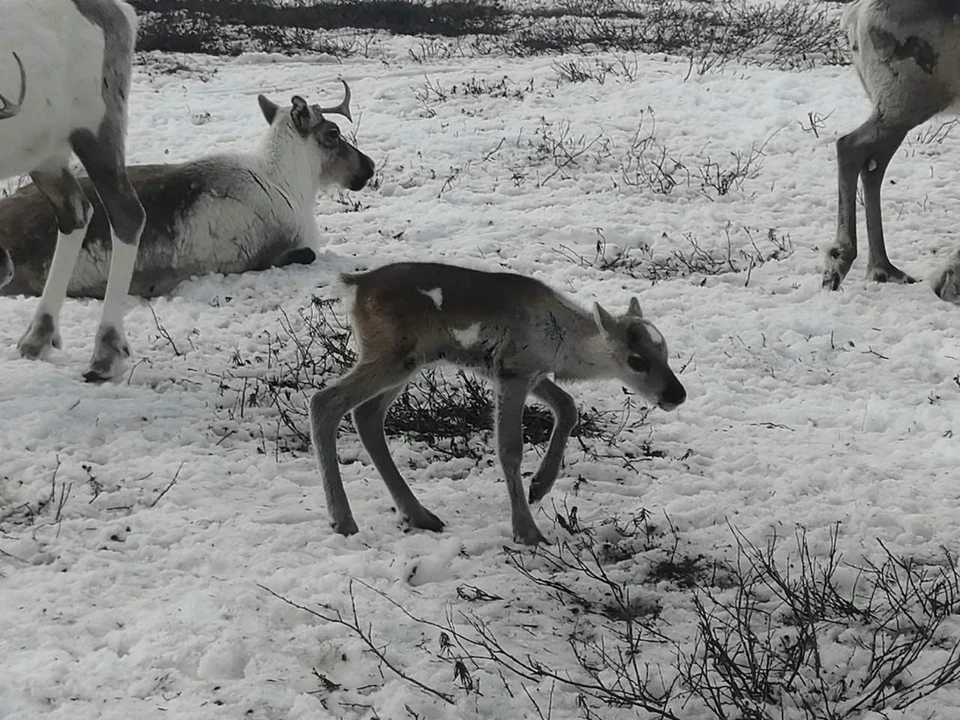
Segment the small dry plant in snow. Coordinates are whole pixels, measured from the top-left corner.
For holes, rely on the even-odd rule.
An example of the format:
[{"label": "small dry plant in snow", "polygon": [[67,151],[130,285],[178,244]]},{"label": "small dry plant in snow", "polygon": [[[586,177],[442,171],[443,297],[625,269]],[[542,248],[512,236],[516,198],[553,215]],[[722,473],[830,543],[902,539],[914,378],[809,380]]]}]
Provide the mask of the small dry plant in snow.
[{"label": "small dry plant in snow", "polygon": [[[883,547],[879,562],[847,563],[838,548],[839,526],[832,527],[825,548],[816,554],[804,529],[797,529],[791,544],[776,534],[759,547],[733,529],[733,559],[713,560],[692,551],[669,520],[666,528],[656,526],[645,511],[623,521],[584,526],[574,508],[562,507],[555,518],[566,539],[530,552],[507,550],[508,561],[523,581],[508,597],[472,585],[458,588],[458,603],[441,618],[430,618],[369,586],[364,587],[436,642],[435,650],[424,644],[423,652],[451,667],[450,686],[434,687],[405,673],[403,661],[375,636],[376,628],[358,615],[353,585],[349,611],[299,606],[322,621],[342,625],[361,638],[383,673],[388,670],[450,704],[480,693],[491,682],[512,697],[526,697],[541,717],[547,717],[558,692],[571,693],[584,720],[638,712],[670,720],[696,716],[727,720],[857,720],[866,714],[902,710],[960,680],[960,644],[955,617],[960,613],[960,573],[949,551],[930,563],[899,555]],[[539,648],[537,632],[516,634],[491,619],[517,616],[516,602],[548,618],[540,629],[553,627],[554,641],[566,638],[567,655],[556,641]],[[674,623],[665,623],[663,611],[669,605]],[[694,623],[676,623],[685,611]],[[535,601],[521,587],[540,594]]]}]

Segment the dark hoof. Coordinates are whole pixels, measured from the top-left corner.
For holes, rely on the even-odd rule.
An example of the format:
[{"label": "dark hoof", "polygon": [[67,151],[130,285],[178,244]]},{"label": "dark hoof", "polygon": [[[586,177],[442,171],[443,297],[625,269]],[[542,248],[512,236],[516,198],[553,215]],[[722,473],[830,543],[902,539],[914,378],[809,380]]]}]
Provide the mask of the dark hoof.
[{"label": "dark hoof", "polygon": [[88,371],[84,375],[86,382],[103,382],[119,377],[122,373],[125,360],[130,356],[130,349],[123,336],[122,331],[112,327],[98,329],[94,352]]},{"label": "dark hoof", "polygon": [[914,278],[894,267],[882,268],[868,269],[867,274],[867,279],[882,283],[911,284],[918,282]]},{"label": "dark hoof", "polygon": [[333,530],[340,535],[347,536],[353,535],[358,533],[358,527],[352,517],[348,520],[337,523],[337,522],[332,523]]},{"label": "dark hoof", "polygon": [[422,508],[422,513],[406,518],[405,523],[411,528],[426,530],[439,533],[443,531],[446,524],[430,511]]},{"label": "dark hoof", "polygon": [[514,529],[514,540],[516,542],[528,545],[540,545],[538,544],[550,545],[550,543],[535,525],[529,528]]},{"label": "dark hoof", "polygon": [[835,291],[839,290],[843,279],[843,277],[838,271],[827,271],[823,273],[822,288],[831,291]]}]

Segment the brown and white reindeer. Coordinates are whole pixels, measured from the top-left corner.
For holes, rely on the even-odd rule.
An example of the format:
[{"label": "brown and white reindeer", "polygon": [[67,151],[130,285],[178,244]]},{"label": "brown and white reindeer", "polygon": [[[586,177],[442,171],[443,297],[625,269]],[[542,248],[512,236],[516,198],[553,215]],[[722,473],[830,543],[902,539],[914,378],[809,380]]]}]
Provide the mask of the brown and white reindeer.
[{"label": "brown and white reindeer", "polygon": [[[837,239],[826,255],[822,286],[837,291],[857,255],[856,203],[858,178],[862,181],[868,243],[867,278],[880,282],[911,283],[915,279],[892,264],[886,253],[881,215],[881,189],[886,168],[909,131],[939,113],[960,111],[960,3],[956,0],[856,0],[843,12],[841,27],[849,37],[855,66],[874,110],[863,124],[837,141],[839,201]],[[943,300],[960,300],[960,254],[955,254],[934,280],[934,290]]]},{"label": "brown and white reindeer", "polygon": [[[123,329],[124,306],[145,214],[125,171],[125,139],[130,81],[137,20],[131,7],[118,0],[2,0],[0,7],[0,180],[27,173],[55,210],[58,233],[56,249],[34,319],[17,346],[23,356],[36,359],[61,343],[58,320],[70,276],[91,217],[91,206],[67,164],[74,153],[85,168],[109,218],[112,256],[101,321],[96,334],[93,356],[85,377],[89,381],[102,381],[118,375],[129,352]],[[0,277],[9,275],[11,269],[5,264]]]},{"label": "brown and white reindeer", "polygon": [[579,420],[575,400],[554,382],[609,378],[618,380],[667,411],[685,402],[686,391],[669,366],[666,340],[643,315],[635,297],[624,315],[616,318],[596,303],[591,314],[541,282],[518,274],[484,272],[455,266],[429,263],[398,263],[360,274],[340,276],[354,294],[349,316],[360,347],[357,363],[338,383],[317,392],[310,401],[311,432],[334,530],[347,536],[358,531],[339,473],[336,445],[338,424],[350,410],[361,440],[382,477],[404,521],[412,527],[440,531],[445,524],[419,503],[392,460],[382,427],[388,409],[416,371],[426,365],[443,361],[482,372],[492,381],[495,390],[497,451],[510,498],[513,534],[517,541],[534,544],[545,541],[532,516],[520,475],[522,452],[522,411],[529,393],[548,406],[555,419],[547,450],[530,484],[529,502],[534,503],[546,496],[557,478],[567,440]]},{"label": "brown and white reindeer", "polygon": [[[374,174],[374,162],[344,138],[336,124],[323,115],[336,113],[350,119],[350,89],[345,81],[343,101],[332,107],[309,105],[301,96],[293,96],[290,107],[282,108],[260,95],[259,107],[269,126],[253,152],[211,155],[180,164],[131,166],[127,172],[147,214],[130,287],[130,293],[148,298],[165,293],[190,277],[214,272],[226,274],[313,261],[319,241],[314,209],[317,193],[326,185],[360,190]],[[27,187],[0,202],[0,256],[6,251],[13,277],[4,285],[0,266],[0,295],[37,295],[44,285],[56,235],[56,218],[34,185]],[[81,185],[95,208],[67,291],[70,296],[103,297],[108,276],[110,225],[89,180],[81,178]]]}]

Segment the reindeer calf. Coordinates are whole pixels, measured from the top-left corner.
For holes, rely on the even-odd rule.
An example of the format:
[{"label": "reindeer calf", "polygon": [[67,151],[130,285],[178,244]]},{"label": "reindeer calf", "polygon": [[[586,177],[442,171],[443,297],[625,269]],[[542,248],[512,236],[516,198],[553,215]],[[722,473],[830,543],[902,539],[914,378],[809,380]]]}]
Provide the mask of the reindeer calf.
[{"label": "reindeer calf", "polygon": [[520,476],[522,449],[521,415],[528,393],[547,405],[556,418],[547,449],[530,485],[529,502],[538,502],[551,490],[558,474],[566,443],[578,420],[575,401],[551,379],[572,381],[605,378],[617,379],[668,411],[685,402],[687,392],[669,367],[666,340],[643,316],[635,297],[624,315],[615,318],[596,303],[592,315],[539,281],[515,274],[482,272],[449,265],[401,262],[361,274],[341,276],[356,291],[350,318],[360,347],[357,363],[338,383],[315,393],[310,402],[311,434],[335,531],[345,535],[358,532],[339,473],[336,445],[337,428],[343,416],[351,410],[360,438],[381,475],[403,519],[412,527],[441,531],[443,522],[419,503],[392,460],[382,427],[387,410],[419,367],[442,361],[478,370],[494,381],[496,405],[496,433],[499,458],[509,493],[514,538],[529,545],[545,541],[531,514]]}]

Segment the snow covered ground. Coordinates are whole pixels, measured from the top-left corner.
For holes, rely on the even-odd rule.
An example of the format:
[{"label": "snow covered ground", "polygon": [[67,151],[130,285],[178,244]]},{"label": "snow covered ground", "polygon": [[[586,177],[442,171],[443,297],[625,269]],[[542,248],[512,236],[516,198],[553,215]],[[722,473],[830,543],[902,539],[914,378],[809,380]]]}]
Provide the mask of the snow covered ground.
[{"label": "snow covered ground", "polygon": [[[864,119],[869,108],[850,67],[788,73],[740,65],[687,80],[688,63],[659,56],[629,56],[635,78],[570,83],[559,80],[557,63],[580,57],[522,59],[493,57],[416,64],[406,52],[416,42],[395,40],[389,59],[330,60],[248,56],[232,61],[189,58],[176,73],[160,72],[156,57],[138,67],[134,81],[129,145],[132,162],[162,162],[249,146],[264,129],[255,95],[286,101],[296,92],[317,103],[338,95],[341,76],[353,86],[357,146],[378,162],[378,187],[317,203],[317,220],[327,241],[315,266],[192,280],[151,306],[133,301],[125,322],[134,357],[125,381],[100,387],[81,383],[101,303],[68,300],[62,315],[65,348],[46,363],[21,360],[14,347],[32,315],[36,299],[0,299],[0,719],[181,718],[580,718],[574,692],[526,683],[543,716],[518,686],[511,697],[490,671],[474,670],[483,695],[465,693],[439,652],[438,633],[409,620],[369,588],[355,585],[359,617],[398,668],[457,699],[451,706],[383,668],[353,633],[281,602],[263,587],[306,606],[348,609],[348,583],[360,580],[420,616],[442,623],[448,610],[473,610],[508,641],[557,668],[575,668],[567,641],[570,619],[508,564],[503,548],[512,545],[507,497],[491,452],[481,463],[442,458],[415,443],[392,439],[394,454],[424,504],[447,522],[445,533],[403,532],[376,471],[351,432],[339,439],[345,483],[361,531],[348,539],[331,533],[313,457],[276,450],[270,409],[238,411],[237,359],[256,370],[284,314],[293,317],[341,271],[406,259],[443,261],[530,274],[588,303],[623,311],[634,294],[666,337],[690,398],[676,413],[655,412],[595,458],[571,443],[560,479],[536,518],[549,538],[563,540],[551,503],[577,505],[581,523],[598,527],[645,510],[661,525],[668,515],[692,557],[729,558],[734,541],[728,522],[756,544],[803,525],[814,548],[822,551],[836,522],[845,559],[880,558],[879,540],[894,552],[931,562],[959,545],[960,308],[938,301],[927,284],[884,286],[862,282],[862,257],[838,294],[820,290],[821,254],[833,237],[835,218],[834,140]],[[892,164],[885,189],[888,246],[894,263],[923,278],[960,242],[960,143],[919,141],[938,121],[914,132]],[[592,262],[602,238],[607,256],[646,245],[659,258],[697,246],[748,267],[739,250],[770,254],[769,229],[792,244],[793,254],[743,272],[673,278],[654,284]],[[666,195],[633,176],[637,129],[683,167]],[[624,397],[616,383],[588,383],[571,389],[582,406],[618,412]],[[893,717],[958,717],[960,689],[948,688]],[[737,154],[754,162],[742,182],[721,195],[700,177],[700,169],[735,167]],[[675,629],[693,621],[689,595],[672,592],[666,614]],[[470,605],[456,593],[466,584],[503,598]],[[630,468],[621,457],[647,442],[660,454]],[[679,712],[690,720],[712,717],[693,701]],[[668,651],[651,646],[643,662],[670,663]],[[558,145],[586,151],[568,164]],[[638,717],[630,711],[605,709],[600,717]],[[342,687],[326,690],[313,670]]]}]

